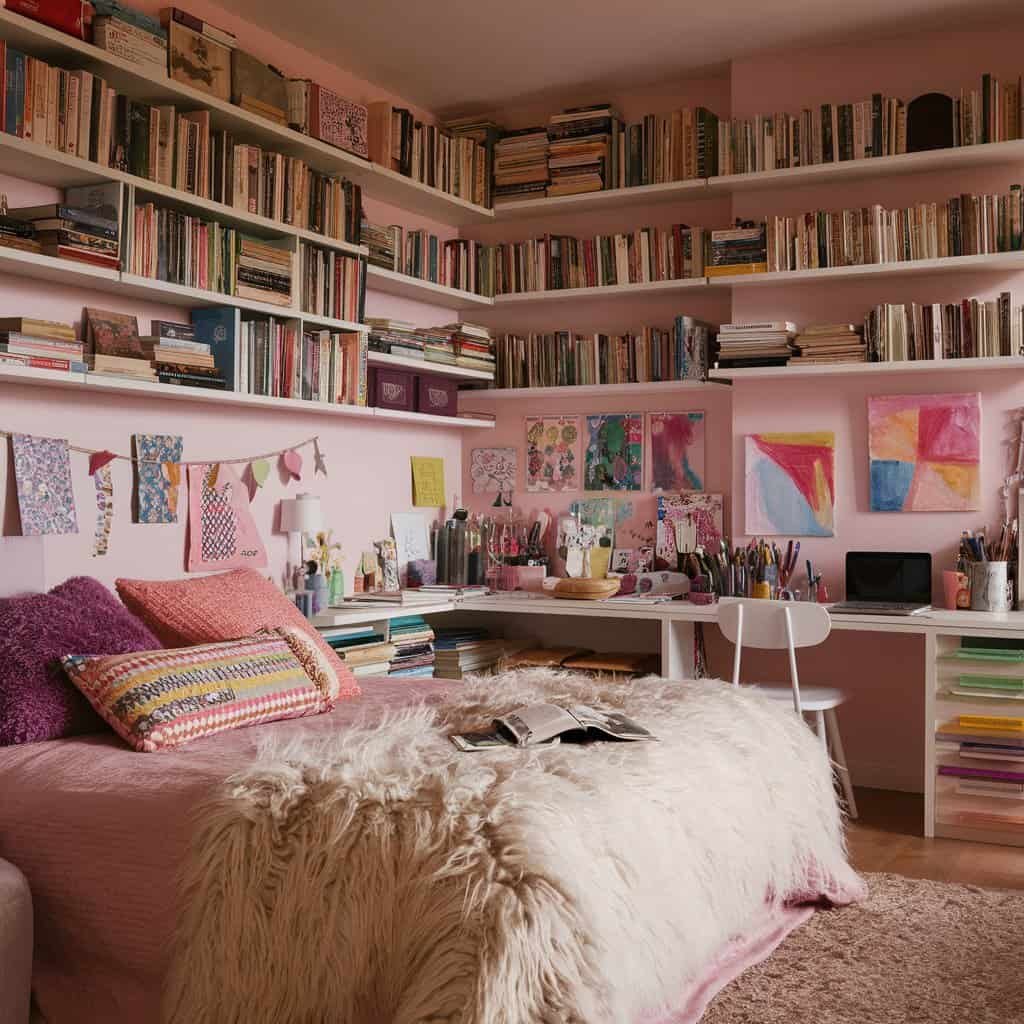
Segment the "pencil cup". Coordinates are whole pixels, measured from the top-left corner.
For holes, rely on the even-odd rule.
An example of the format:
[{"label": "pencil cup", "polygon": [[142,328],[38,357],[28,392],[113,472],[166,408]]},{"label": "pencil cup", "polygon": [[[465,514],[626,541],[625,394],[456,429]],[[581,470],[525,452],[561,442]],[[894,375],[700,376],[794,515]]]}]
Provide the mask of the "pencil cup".
[{"label": "pencil cup", "polygon": [[970,606],[971,610],[989,612],[1005,612],[1010,610],[1010,605],[1007,570],[1008,566],[1006,561],[971,562],[970,585],[971,593]]},{"label": "pencil cup", "polygon": [[965,609],[970,608],[970,582],[967,574],[952,570],[943,570],[943,584],[945,607],[950,610]]},{"label": "pencil cup", "polygon": [[753,583],[751,597],[758,599],[771,599],[771,585],[766,581],[763,582],[757,582]]}]

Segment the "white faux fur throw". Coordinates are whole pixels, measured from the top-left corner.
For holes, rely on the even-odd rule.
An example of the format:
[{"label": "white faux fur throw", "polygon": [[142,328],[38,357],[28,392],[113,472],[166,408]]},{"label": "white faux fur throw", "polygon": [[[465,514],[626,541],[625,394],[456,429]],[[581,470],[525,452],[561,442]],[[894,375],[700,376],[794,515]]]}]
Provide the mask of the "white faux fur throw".
[{"label": "white faux fur throw", "polygon": [[[252,767],[235,776],[203,812],[183,882],[183,909],[165,1004],[167,1019],[175,1024],[307,1024],[635,1024],[642,1012],[675,1006],[708,961],[773,899],[819,891],[841,899],[859,894],[860,882],[846,862],[830,767],[817,741],[787,705],[719,682],[598,682],[545,670],[525,670],[453,685],[448,697],[316,744],[270,745]],[[525,751],[457,752],[447,734],[484,728],[495,715],[544,699],[620,707],[659,736],[660,743],[564,745]]]}]

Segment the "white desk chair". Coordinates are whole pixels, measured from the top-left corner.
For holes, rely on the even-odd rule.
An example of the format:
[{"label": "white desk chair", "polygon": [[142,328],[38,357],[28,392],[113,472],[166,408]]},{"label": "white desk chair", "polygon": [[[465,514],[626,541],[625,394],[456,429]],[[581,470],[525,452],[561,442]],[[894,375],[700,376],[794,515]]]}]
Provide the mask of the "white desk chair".
[{"label": "white desk chair", "polygon": [[847,699],[842,690],[826,687],[799,685],[795,648],[815,646],[823,642],[831,631],[831,622],[827,610],[819,604],[748,599],[726,600],[719,605],[718,622],[721,631],[735,646],[732,684],[739,687],[742,649],[744,645],[759,649],[788,650],[791,684],[758,684],[759,688],[774,698],[792,700],[797,715],[814,714],[816,732],[824,748],[836,765],[850,817],[857,818],[857,809],[835,709]]}]

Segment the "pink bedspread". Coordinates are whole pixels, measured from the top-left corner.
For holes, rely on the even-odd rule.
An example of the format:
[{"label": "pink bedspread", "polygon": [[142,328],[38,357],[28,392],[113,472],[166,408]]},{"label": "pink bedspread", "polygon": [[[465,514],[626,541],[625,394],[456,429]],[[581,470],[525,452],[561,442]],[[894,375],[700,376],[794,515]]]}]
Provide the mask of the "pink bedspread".
[{"label": "pink bedspread", "polygon": [[[246,729],[195,742],[181,751],[147,755],[129,750],[110,733],[0,749],[0,855],[22,869],[32,888],[36,927],[34,977],[35,996],[48,1024],[109,1024],[113,1021],[147,1024],[159,1020],[160,995],[167,964],[167,944],[177,916],[176,877],[189,838],[194,808],[211,790],[254,755],[266,730],[287,730],[308,736],[344,727],[459,684],[428,680],[409,682],[369,679],[362,681],[364,697],[342,703],[332,714]],[[720,956],[690,993],[682,994],[679,1011],[662,1021],[683,1024],[698,1020],[708,1000],[746,966],[763,958],[811,911],[795,910],[767,914]]]}]

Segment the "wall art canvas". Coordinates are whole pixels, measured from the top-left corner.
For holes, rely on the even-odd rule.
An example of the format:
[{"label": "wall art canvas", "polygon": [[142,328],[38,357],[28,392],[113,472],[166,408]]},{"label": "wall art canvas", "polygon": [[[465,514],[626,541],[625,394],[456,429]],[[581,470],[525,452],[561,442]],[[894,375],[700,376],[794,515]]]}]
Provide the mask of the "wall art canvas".
[{"label": "wall art canvas", "polygon": [[475,494],[496,494],[494,505],[498,507],[505,505],[510,506],[516,483],[517,469],[517,449],[510,447],[501,448],[479,448],[471,450],[471,464],[470,468],[473,490]]},{"label": "wall art canvas", "polygon": [[145,524],[173,523],[178,521],[178,505],[180,486],[180,466],[183,450],[183,440],[181,436],[134,434],[132,438],[133,457],[138,460],[134,465],[133,522]]},{"label": "wall art canvas", "polygon": [[267,566],[266,551],[250,511],[247,489],[240,481],[231,466],[226,464],[196,464],[188,466],[189,509],[187,570],[191,572],[221,570],[247,567],[262,568]]},{"label": "wall art canvas", "polygon": [[580,416],[564,417],[526,417],[526,424],[526,490],[531,493],[544,492],[572,492],[580,489],[579,463],[578,451],[579,447]]},{"label": "wall art canvas", "polygon": [[615,516],[615,543],[618,548],[639,548],[655,546],[657,515],[657,499],[655,495],[638,494],[616,499]]},{"label": "wall art canvas", "polygon": [[12,453],[22,532],[23,536],[34,536],[77,533],[78,530],[67,440],[43,438],[20,434],[11,434]]},{"label": "wall art canvas", "polygon": [[584,489],[590,491],[612,490],[627,491],[638,491],[642,489],[643,416],[636,413],[592,415],[586,418],[587,432]]},{"label": "wall art canvas", "polygon": [[868,398],[870,481],[870,506],[872,511],[965,511],[979,509],[981,407],[979,393],[883,396]]},{"label": "wall art canvas", "polygon": [[657,496],[656,569],[677,569],[677,526],[682,537],[684,550],[691,550],[699,544],[707,551],[716,551],[724,535],[724,503],[722,495],[718,494],[695,492]]},{"label": "wall art canvas", "polygon": [[772,432],[747,435],[745,442],[745,532],[750,535],[834,536],[835,476],[835,435],[829,431],[795,433]]},{"label": "wall art canvas", "polygon": [[651,466],[651,492],[703,491],[705,475],[705,416],[702,411],[676,413],[653,413],[649,415],[650,433],[649,461]]}]

